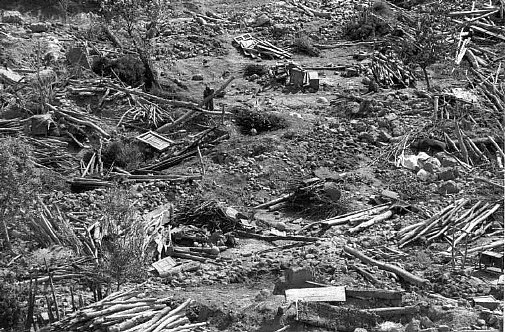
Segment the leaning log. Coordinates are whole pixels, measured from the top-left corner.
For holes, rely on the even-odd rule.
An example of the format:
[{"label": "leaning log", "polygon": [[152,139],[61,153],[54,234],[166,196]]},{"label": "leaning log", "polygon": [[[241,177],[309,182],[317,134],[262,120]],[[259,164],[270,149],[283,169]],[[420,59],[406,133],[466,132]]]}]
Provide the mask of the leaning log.
[{"label": "leaning log", "polygon": [[412,284],[419,286],[424,286],[428,284],[428,280],[414,275],[409,272],[402,269],[396,266],[376,260],[367,256],[361,252],[348,246],[344,246],[343,250],[347,253],[352,255],[358,258],[363,262],[372,265],[376,265],[380,269],[394,273],[401,278],[406,281]]}]

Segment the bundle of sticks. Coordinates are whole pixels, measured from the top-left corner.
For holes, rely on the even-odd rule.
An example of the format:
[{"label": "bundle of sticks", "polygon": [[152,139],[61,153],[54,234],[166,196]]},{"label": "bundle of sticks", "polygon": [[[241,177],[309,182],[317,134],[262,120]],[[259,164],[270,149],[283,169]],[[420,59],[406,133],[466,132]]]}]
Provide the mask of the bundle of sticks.
[{"label": "bundle of sticks", "polygon": [[500,80],[501,63],[496,72],[486,77],[486,75],[480,71],[476,69],[472,69],[472,72],[477,76],[478,80],[476,86],[478,89],[487,100],[490,107],[498,113],[496,114],[503,114],[505,111],[505,89],[502,83],[498,83],[504,81]]},{"label": "bundle of sticks", "polygon": [[449,251],[464,240],[466,244],[482,236],[495,224],[487,219],[500,208],[501,204],[492,204],[479,201],[469,207],[470,200],[466,199],[460,199],[449,205],[428,219],[406,227],[398,232],[398,246],[401,248],[408,244],[420,239],[422,239],[428,243],[432,242],[440,238],[446,238],[451,245]]},{"label": "bundle of sticks", "polygon": [[174,218],[175,223],[179,225],[190,225],[208,229],[209,231],[220,230],[225,233],[229,232],[241,227],[241,223],[227,212],[225,205],[213,200],[204,200],[198,199],[194,200],[188,201],[178,207],[175,213]]},{"label": "bundle of sticks", "polygon": [[[472,10],[451,12],[448,14],[454,22],[464,27],[469,27],[478,34],[496,41],[505,41],[505,29],[501,26],[492,20],[503,20],[504,14],[504,10],[503,5],[499,6],[486,6],[483,8],[477,8],[473,7]],[[457,18],[464,18],[462,20]],[[481,37],[479,39],[485,39]]]},{"label": "bundle of sticks", "polygon": [[384,87],[399,86],[403,88],[409,87],[413,83],[415,82],[415,76],[408,69],[404,67],[402,63],[398,60],[391,58],[379,53],[375,53],[372,57],[371,67],[374,78],[378,84]]},{"label": "bundle of sticks", "polygon": [[64,119],[70,123],[74,124],[79,127],[79,125],[88,127],[96,131],[105,137],[111,137],[106,131],[96,124],[100,120],[88,113],[80,111],[69,110],[59,106],[51,105],[47,103],[45,105],[58,116]]},{"label": "bundle of sticks", "polygon": [[18,118],[14,118],[16,119],[0,119],[0,134],[8,134],[21,132],[23,130],[23,126]]},{"label": "bundle of sticks", "polygon": [[132,290],[112,294],[101,300],[77,311],[50,325],[39,330],[40,332],[59,331],[95,331],[120,332],[124,331],[131,332],[158,332],[193,331],[200,327],[206,325],[206,322],[196,323],[191,323],[187,317],[185,310],[192,300],[188,299],[180,305],[175,306],[172,298],[156,298],[149,295],[138,290]]},{"label": "bundle of sticks", "polygon": [[76,158],[66,150],[68,143],[52,138],[36,138],[25,136],[21,136],[22,140],[33,147],[32,152],[32,160],[37,167],[48,168],[63,173],[70,173],[76,168],[77,162]]},{"label": "bundle of sticks", "polygon": [[296,232],[298,234],[315,226],[321,226],[324,228],[328,228],[340,225],[349,225],[354,226],[348,229],[348,233],[356,233],[373,226],[392,217],[393,213],[389,203],[384,203],[373,207],[351,212],[334,217],[312,223],[305,226]]}]

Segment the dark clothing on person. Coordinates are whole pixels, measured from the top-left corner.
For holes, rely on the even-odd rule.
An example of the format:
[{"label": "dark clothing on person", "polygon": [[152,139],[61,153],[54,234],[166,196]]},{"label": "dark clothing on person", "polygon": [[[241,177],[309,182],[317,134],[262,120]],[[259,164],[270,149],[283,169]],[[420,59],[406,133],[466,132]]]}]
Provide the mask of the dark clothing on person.
[{"label": "dark clothing on person", "polygon": [[[207,110],[212,111],[214,110],[213,99],[213,97],[212,96],[204,105],[204,106]],[[204,101],[209,95],[210,97],[213,93],[214,95],[214,90],[208,87],[206,87],[203,94],[204,98]]]}]

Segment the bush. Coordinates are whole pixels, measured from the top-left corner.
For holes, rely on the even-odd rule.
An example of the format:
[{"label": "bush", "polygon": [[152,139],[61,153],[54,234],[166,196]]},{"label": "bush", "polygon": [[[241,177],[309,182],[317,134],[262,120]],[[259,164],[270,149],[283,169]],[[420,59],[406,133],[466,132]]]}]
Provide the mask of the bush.
[{"label": "bush", "polygon": [[101,257],[100,261],[101,271],[109,280],[114,280],[117,284],[118,289],[121,284],[128,280],[135,280],[142,279],[145,275],[145,265],[149,263],[149,259],[145,259],[144,244],[144,240],[146,236],[143,225],[133,209],[133,203],[129,200],[127,191],[116,186],[109,189],[106,193],[102,208],[103,214],[103,218],[100,222],[100,228],[102,232],[101,249]]},{"label": "bush", "polygon": [[441,33],[440,30],[443,30],[443,26],[449,22],[443,17],[437,17],[429,14],[425,14],[418,19],[414,31],[413,38],[404,39],[402,43],[392,42],[390,46],[399,56],[404,63],[412,67],[419,66],[423,71],[428,90],[430,89],[430,80],[427,72],[427,68],[443,58],[446,53],[453,47],[446,40],[446,35]]},{"label": "bush", "polygon": [[384,36],[392,32],[393,30],[391,26],[388,22],[392,17],[392,12],[388,4],[381,1],[376,1],[368,8],[366,8],[361,11],[356,13],[351,19],[344,23],[343,30],[343,35],[350,40],[366,40],[371,38]]},{"label": "bush", "polygon": [[102,153],[102,160],[106,166],[110,167],[112,165],[129,170],[138,168],[144,161],[145,159],[144,153],[142,152],[140,146],[136,142],[132,141],[115,140],[106,146]]},{"label": "bush", "polygon": [[15,138],[8,138],[4,139],[0,139],[0,188],[3,188],[0,192],[0,215],[2,230],[6,247],[10,249],[11,245],[8,228],[12,226],[16,216],[20,214],[20,210],[25,209],[30,206],[35,189],[39,187],[40,182],[37,173],[31,160],[31,151],[28,145],[24,144]]},{"label": "bush", "polygon": [[237,112],[236,117],[236,121],[237,125],[241,127],[242,131],[247,134],[252,134],[255,130],[258,134],[259,132],[270,131],[288,127],[286,119],[277,114],[270,111],[263,112],[256,110],[242,109]]},{"label": "bush", "polygon": [[245,66],[244,71],[244,77],[248,77],[253,75],[255,74],[261,77],[267,74],[268,74],[268,70],[267,66],[258,64],[249,64]]},{"label": "bush", "polygon": [[0,328],[8,330],[13,330],[21,324],[22,320],[22,315],[21,304],[19,298],[19,294],[6,282],[2,282],[0,285]]},{"label": "bush", "polygon": [[114,60],[106,58],[101,58],[94,63],[92,68],[94,72],[100,75],[114,78],[117,76],[123,82],[132,87],[137,87],[141,85],[145,82],[145,67],[140,59],[132,55],[127,55]]},{"label": "bush", "polygon": [[313,44],[310,38],[304,35],[300,37],[295,39],[293,44],[293,48],[295,52],[303,54],[306,54],[310,56],[319,56],[320,54],[320,50],[313,46]]}]

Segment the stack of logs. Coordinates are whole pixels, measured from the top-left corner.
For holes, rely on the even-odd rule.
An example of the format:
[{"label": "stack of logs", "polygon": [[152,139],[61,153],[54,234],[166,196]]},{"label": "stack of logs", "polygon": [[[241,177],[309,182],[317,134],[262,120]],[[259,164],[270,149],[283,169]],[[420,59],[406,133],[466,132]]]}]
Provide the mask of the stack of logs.
[{"label": "stack of logs", "polygon": [[387,87],[398,86],[404,88],[408,87],[415,82],[415,77],[409,70],[404,67],[400,61],[386,56],[379,53],[377,53],[372,56],[372,62],[371,67],[372,71],[375,81],[383,87]]},{"label": "stack of logs", "polygon": [[190,298],[177,307],[173,307],[170,303],[174,303],[171,298],[164,298],[148,297],[148,295],[139,291],[127,291],[124,292],[112,294],[100,301],[83,308],[44,328],[38,331],[44,332],[55,331],[99,331],[116,332],[125,331],[132,332],[136,331],[151,332],[168,331],[172,332],[177,331],[193,331],[197,328],[205,325],[207,323],[191,323],[186,315],[185,310],[191,302]]},{"label": "stack of logs", "polygon": [[406,227],[399,231],[399,248],[403,247],[408,244],[422,238],[428,243],[443,237],[447,237],[452,246],[447,250],[450,251],[464,240],[467,243],[474,240],[483,235],[493,226],[494,222],[487,219],[500,208],[501,204],[491,204],[478,201],[470,207],[467,207],[470,202],[468,199],[461,199],[449,205],[428,219],[424,221]]}]

